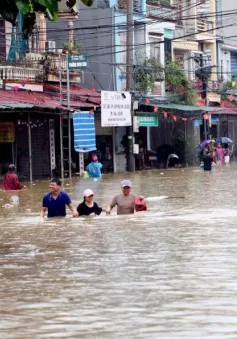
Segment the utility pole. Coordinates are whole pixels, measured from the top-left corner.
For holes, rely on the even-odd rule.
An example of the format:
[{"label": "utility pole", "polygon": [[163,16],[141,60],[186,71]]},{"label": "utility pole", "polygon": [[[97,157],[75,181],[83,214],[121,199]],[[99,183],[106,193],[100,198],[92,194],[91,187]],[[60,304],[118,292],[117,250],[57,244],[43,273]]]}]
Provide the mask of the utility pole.
[{"label": "utility pole", "polygon": [[[127,0],[127,37],[126,41],[127,47],[127,56],[126,79],[126,83],[127,91],[131,92],[134,88],[133,73],[133,39],[134,30],[133,13],[133,0]],[[127,128],[128,146],[128,171],[130,172],[134,172],[135,170],[135,160],[133,152],[134,137],[133,126],[133,100],[132,98],[131,113],[131,120],[132,124],[131,126]]]},{"label": "utility pole", "polygon": [[[203,68],[203,55],[201,55],[200,60],[201,75],[202,87],[202,97],[205,101],[205,102],[206,107],[208,103],[207,96],[207,80],[204,73]],[[207,121],[209,120],[203,119],[204,127],[204,132],[205,140],[207,140],[208,132],[207,126],[208,122]]]}]

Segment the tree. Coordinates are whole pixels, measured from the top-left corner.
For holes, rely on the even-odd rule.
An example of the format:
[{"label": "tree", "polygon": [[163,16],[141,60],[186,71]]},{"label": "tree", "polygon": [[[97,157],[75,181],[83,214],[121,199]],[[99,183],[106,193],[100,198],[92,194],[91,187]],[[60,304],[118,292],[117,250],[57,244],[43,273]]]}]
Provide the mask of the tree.
[{"label": "tree", "polygon": [[[23,32],[24,38],[27,39],[31,34],[35,24],[36,20],[36,13],[41,12],[45,13],[47,18],[52,21],[56,21],[58,17],[58,0],[0,0],[0,13],[5,20],[8,21],[14,25],[16,24],[17,17],[20,11],[24,15]],[[76,4],[76,0],[61,0],[65,1],[68,7],[71,8]],[[93,0],[82,0],[83,3],[88,6],[92,6]]]},{"label": "tree", "polygon": [[165,76],[164,72],[164,68],[161,64],[159,60],[157,58],[151,57],[153,58],[147,58],[140,63],[138,61],[138,63],[135,70],[135,74],[136,90],[138,90],[144,93],[152,92],[154,87],[154,83],[157,82],[163,81]]},{"label": "tree", "polygon": [[184,71],[180,67],[178,64],[172,61],[168,61],[165,66],[162,66],[160,62],[157,58],[147,58],[142,62],[138,64],[135,69],[136,89],[141,91],[146,94],[153,91],[155,81],[156,82],[161,82],[165,80],[166,84],[166,91],[172,92],[172,94],[169,98],[170,102],[182,104],[187,105],[194,105],[196,101],[196,94],[186,76]]},{"label": "tree", "polygon": [[196,101],[196,94],[184,71],[182,70],[178,64],[172,61],[168,61],[165,66],[164,70],[165,74],[166,88],[174,94],[172,99],[170,100],[174,103],[177,103],[187,105],[195,105]]}]

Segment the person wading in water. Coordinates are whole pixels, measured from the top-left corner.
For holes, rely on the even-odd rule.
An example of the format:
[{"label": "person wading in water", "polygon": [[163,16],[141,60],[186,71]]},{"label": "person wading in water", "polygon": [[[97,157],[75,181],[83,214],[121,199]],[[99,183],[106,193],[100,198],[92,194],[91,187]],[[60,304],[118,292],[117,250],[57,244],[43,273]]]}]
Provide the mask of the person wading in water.
[{"label": "person wading in water", "polygon": [[112,209],[116,206],[117,206],[117,214],[120,215],[132,214],[134,213],[135,201],[135,196],[131,194],[130,194],[132,186],[132,184],[130,180],[124,180],[121,182],[122,194],[116,195],[113,199],[108,207],[107,208],[105,213],[110,214]]},{"label": "person wading in water", "polygon": [[61,181],[56,178],[51,180],[49,188],[50,189],[50,193],[46,194],[43,198],[42,206],[41,215],[43,218],[46,214],[47,209],[48,211],[48,217],[65,217],[66,215],[66,205],[68,206],[71,211],[73,215],[73,217],[78,217],[78,213],[76,209],[73,205],[69,196],[66,192],[61,191]]},{"label": "person wading in water", "polygon": [[27,187],[20,183],[17,175],[15,171],[16,171],[16,168],[14,164],[10,164],[12,165],[9,165],[8,171],[5,175],[3,181],[3,185],[2,183],[3,190],[22,190],[20,189]]}]

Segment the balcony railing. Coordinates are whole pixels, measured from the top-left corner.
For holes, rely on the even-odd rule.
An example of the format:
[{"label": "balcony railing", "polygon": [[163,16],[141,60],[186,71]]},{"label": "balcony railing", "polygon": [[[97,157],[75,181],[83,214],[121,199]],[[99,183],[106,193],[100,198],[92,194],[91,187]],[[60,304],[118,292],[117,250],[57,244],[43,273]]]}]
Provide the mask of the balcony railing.
[{"label": "balcony railing", "polygon": [[[45,81],[52,81],[59,82],[60,74],[59,76],[60,65],[61,63],[61,75],[62,81],[66,81],[66,54],[56,53],[48,53],[46,58],[45,54],[38,53],[28,53],[24,59],[16,60],[13,65],[0,66],[0,79],[4,79],[22,81],[24,82],[26,78],[31,82],[39,83]],[[72,82],[81,83],[82,79],[83,72],[79,70],[70,71],[70,81]]]},{"label": "balcony railing", "polygon": [[150,3],[146,5],[146,9],[147,15],[148,17],[152,17],[156,18],[169,20],[174,21],[175,19],[175,12],[173,8],[169,7],[163,7],[160,5],[150,4]]},{"label": "balcony railing", "polygon": [[11,80],[24,81],[27,79],[31,82],[39,82],[43,81],[43,71],[37,68],[29,68],[17,66],[0,66],[0,78],[2,79]]}]

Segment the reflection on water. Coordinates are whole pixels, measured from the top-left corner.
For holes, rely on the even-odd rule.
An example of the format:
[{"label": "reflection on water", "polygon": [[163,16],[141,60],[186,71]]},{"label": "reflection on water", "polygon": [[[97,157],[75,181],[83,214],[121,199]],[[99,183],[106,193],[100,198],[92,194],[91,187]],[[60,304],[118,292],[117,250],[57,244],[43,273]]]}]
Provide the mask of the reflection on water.
[{"label": "reflection on water", "polygon": [[[113,215],[86,219],[72,219],[69,214],[66,219],[42,220],[38,217],[41,205],[41,197],[47,190],[48,182],[34,182],[35,186],[28,184],[26,190],[13,195],[19,196],[19,202],[10,209],[1,206],[11,203],[12,192],[0,192],[0,238],[0,338],[6,339],[93,338],[111,339],[122,338],[237,338],[237,288],[236,279],[237,263],[236,196],[234,192],[236,184],[236,166],[216,168],[211,174],[197,169],[167,171],[162,175],[158,172],[146,172],[129,176],[134,184],[133,193],[149,196],[149,211],[129,216],[119,216]],[[119,192],[119,185],[122,175],[104,177],[101,181],[85,180],[65,181],[65,188],[77,205],[82,199],[82,192],[87,188],[91,188],[95,191],[96,201],[105,207],[115,193]],[[163,199],[153,198],[163,196]]]}]

